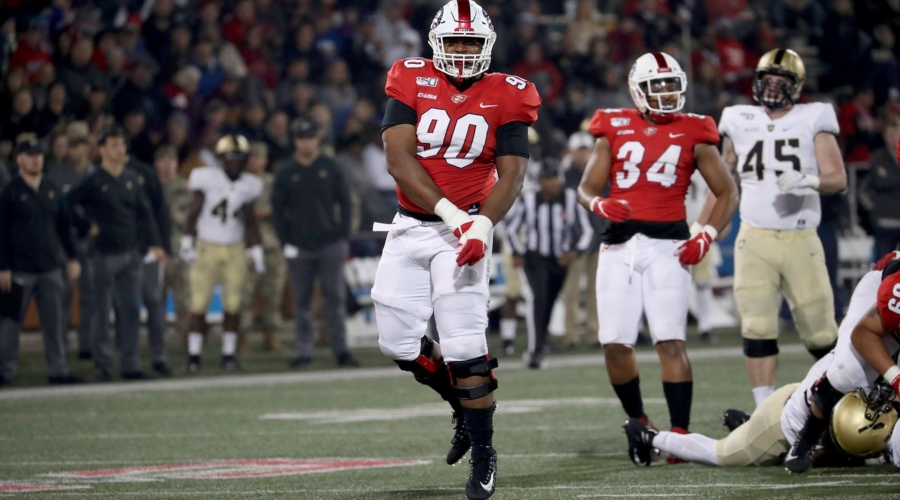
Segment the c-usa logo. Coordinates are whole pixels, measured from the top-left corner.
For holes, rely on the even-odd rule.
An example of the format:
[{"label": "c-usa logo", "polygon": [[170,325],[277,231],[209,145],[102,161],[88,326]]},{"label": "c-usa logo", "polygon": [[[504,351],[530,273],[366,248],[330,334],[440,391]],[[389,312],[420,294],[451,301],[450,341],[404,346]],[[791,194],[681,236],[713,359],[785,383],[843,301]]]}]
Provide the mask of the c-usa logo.
[{"label": "c-usa logo", "polygon": [[437,12],[433,21],[430,29],[435,29],[441,22],[443,15],[444,7],[440,7],[442,8]]}]

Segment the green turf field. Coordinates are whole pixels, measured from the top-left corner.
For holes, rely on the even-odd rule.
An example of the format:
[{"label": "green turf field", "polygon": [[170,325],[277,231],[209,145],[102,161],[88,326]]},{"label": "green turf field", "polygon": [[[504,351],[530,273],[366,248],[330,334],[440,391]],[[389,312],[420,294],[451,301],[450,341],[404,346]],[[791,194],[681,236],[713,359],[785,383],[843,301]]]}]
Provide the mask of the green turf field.
[{"label": "green turf field", "polygon": [[[282,370],[288,355],[273,359],[257,352],[246,358],[249,374],[223,377],[213,362],[200,377],[127,384],[86,385],[75,388],[39,387],[37,353],[24,356],[25,381],[0,391],[0,490],[18,498],[165,498],[418,499],[463,498],[468,464],[451,467],[443,462],[453,432],[446,404],[381,358],[375,349],[358,352],[366,368],[335,371],[328,352],[317,353],[317,369],[294,373]],[[684,498],[899,498],[900,474],[889,466],[814,471],[801,476],[790,476],[781,468],[718,469],[684,464],[639,468],[629,463],[622,426],[624,415],[609,384],[597,350],[586,349],[553,356],[546,371],[524,370],[520,357],[501,358],[495,440],[499,460],[497,499]],[[728,407],[751,409],[752,401],[736,334],[712,347],[692,345],[695,385],[692,430],[723,437],[720,415]],[[661,427],[667,427],[667,413],[653,351],[641,349],[642,387],[649,415]],[[812,361],[797,344],[785,346],[778,383],[799,381]],[[14,489],[69,488],[13,493]]]}]

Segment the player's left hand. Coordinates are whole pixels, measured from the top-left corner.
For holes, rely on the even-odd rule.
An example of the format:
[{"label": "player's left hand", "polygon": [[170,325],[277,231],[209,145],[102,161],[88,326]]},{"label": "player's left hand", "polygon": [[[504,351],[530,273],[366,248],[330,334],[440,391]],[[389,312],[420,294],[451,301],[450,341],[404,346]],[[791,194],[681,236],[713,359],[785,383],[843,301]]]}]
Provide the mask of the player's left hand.
[{"label": "player's left hand", "polygon": [[558,264],[563,267],[567,267],[573,263],[578,257],[578,252],[574,251],[569,251],[563,253],[558,259]]},{"label": "player's left hand", "polygon": [[261,274],[265,273],[266,267],[265,267],[263,246],[259,245],[254,245],[246,250],[246,255],[248,259],[250,259],[254,266],[255,271],[257,274]]},{"label": "player's left hand", "polygon": [[890,262],[896,259],[900,259],[900,251],[892,251],[884,256],[873,266],[872,271],[881,271],[885,269]]},{"label": "player's left hand", "polygon": [[486,216],[479,215],[474,220],[462,234],[457,248],[458,254],[456,261],[459,267],[466,265],[472,266],[484,258],[488,247],[488,243],[493,225],[492,221]]},{"label": "player's left hand", "polygon": [[690,239],[678,247],[674,254],[679,257],[679,260],[682,265],[696,265],[701,261],[709,250],[710,246],[717,236],[717,231],[712,225],[705,225],[701,231]]},{"label": "player's left hand", "polygon": [[777,177],[777,184],[780,191],[785,192],[795,189],[808,188],[818,189],[820,182],[819,176],[811,174],[804,174],[796,170],[787,170]]}]

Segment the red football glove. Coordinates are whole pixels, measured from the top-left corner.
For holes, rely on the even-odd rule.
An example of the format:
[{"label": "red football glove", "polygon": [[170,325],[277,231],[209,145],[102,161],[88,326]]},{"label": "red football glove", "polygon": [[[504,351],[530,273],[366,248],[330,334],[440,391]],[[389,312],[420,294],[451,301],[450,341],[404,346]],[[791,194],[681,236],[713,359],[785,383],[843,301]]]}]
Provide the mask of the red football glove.
[{"label": "red football glove", "polygon": [[894,390],[896,394],[900,395],[900,367],[895,365],[890,368],[883,374],[883,378],[890,383]]},{"label": "red football glove", "polygon": [[608,198],[596,197],[591,201],[591,210],[600,217],[607,219],[615,223],[621,223],[630,218],[632,211],[627,201]]},{"label": "red football glove", "polygon": [[712,225],[705,225],[702,231],[678,247],[674,254],[679,257],[679,260],[682,265],[696,265],[701,261],[709,250],[710,246],[717,236],[717,231]]},{"label": "red football glove", "polygon": [[885,269],[890,262],[896,259],[900,258],[900,251],[892,251],[884,256],[873,266],[872,270],[876,271],[880,271]]},{"label": "red football glove", "polygon": [[492,221],[486,216],[478,215],[475,220],[467,225],[460,226],[461,228],[465,227],[461,235],[458,247],[458,254],[456,262],[459,267],[466,265],[472,266],[484,258],[488,248],[488,243],[493,225]]}]

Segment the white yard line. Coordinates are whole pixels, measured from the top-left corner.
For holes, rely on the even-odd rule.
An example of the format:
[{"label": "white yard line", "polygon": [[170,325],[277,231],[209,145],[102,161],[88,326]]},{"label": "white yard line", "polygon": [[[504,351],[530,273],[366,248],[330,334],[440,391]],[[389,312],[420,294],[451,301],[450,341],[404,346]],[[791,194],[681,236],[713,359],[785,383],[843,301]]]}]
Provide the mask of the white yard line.
[{"label": "white yard line", "polygon": [[[254,387],[274,385],[404,377],[409,375],[393,367],[349,369],[301,373],[288,373],[224,376],[141,382],[125,382],[72,386],[0,389],[0,401],[8,401],[28,399],[47,399],[84,396],[102,396],[127,393],[180,391],[204,389]],[[602,355],[553,356],[549,359],[547,369],[593,366],[606,366]],[[742,348],[738,347],[694,349],[688,354],[692,360],[715,359],[725,357],[743,357]],[[502,360],[498,373],[527,369],[522,361]],[[806,352],[802,344],[787,344],[778,346],[782,354],[792,354]],[[656,353],[651,350],[637,353],[638,362],[656,362],[658,358]]]}]

